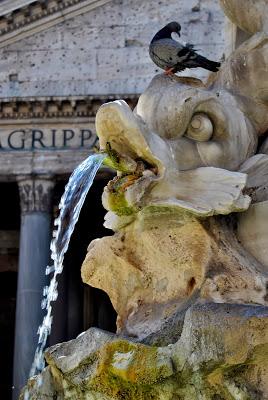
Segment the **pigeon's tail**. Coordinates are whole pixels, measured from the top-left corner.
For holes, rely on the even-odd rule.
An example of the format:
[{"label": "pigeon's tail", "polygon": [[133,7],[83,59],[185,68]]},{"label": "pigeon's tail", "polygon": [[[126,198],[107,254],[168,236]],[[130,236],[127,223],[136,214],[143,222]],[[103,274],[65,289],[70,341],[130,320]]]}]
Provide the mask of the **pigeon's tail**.
[{"label": "pigeon's tail", "polygon": [[195,61],[198,67],[201,67],[208,70],[213,72],[217,72],[219,69],[221,64],[218,62],[216,62],[209,60],[206,58],[198,54],[195,60]]}]

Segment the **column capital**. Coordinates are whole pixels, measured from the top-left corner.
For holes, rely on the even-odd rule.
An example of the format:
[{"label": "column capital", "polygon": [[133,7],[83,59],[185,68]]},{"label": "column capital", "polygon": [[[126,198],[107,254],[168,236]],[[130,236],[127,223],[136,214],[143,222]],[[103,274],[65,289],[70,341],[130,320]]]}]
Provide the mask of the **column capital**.
[{"label": "column capital", "polygon": [[17,179],[19,190],[20,197],[21,213],[24,214],[40,211],[38,212],[45,212],[49,213],[51,210],[51,204],[52,190],[54,186],[53,176],[44,175],[40,175],[34,176],[27,175],[29,176],[19,176]]}]

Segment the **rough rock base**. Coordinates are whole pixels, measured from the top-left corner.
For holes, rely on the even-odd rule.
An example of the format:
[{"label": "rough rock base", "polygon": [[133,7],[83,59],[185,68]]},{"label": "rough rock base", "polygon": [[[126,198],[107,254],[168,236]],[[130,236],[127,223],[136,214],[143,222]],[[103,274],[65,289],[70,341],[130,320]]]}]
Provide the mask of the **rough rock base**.
[{"label": "rough rock base", "polygon": [[28,383],[27,389],[30,400],[65,399],[106,400],[248,400],[268,400],[268,307],[256,306],[207,303],[191,307],[186,314],[181,336],[176,343],[163,347],[152,347],[92,328],[85,332],[76,339],[54,346],[47,350],[46,355],[48,366],[39,377],[32,378]]}]

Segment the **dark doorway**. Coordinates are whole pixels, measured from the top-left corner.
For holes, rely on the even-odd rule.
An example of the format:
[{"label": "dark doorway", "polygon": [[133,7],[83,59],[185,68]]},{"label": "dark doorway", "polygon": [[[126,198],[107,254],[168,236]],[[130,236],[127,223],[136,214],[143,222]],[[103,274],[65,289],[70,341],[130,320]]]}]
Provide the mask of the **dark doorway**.
[{"label": "dark doorway", "polygon": [[[103,227],[104,217],[106,211],[103,207],[101,201],[101,197],[103,189],[111,177],[102,178],[97,177],[86,199],[74,232],[71,239],[70,245],[65,257],[64,270],[59,282],[59,295],[57,300],[54,305],[52,331],[49,343],[50,345],[61,341],[69,340],[75,338],[78,334],[92,326],[115,332],[116,328],[116,313],[113,308],[109,298],[106,293],[83,284],[81,277],[81,266],[86,254],[89,243],[94,239],[113,234],[113,232],[108,230]],[[55,209],[57,214],[57,205],[64,190],[64,187],[67,182],[59,182],[55,189]]]},{"label": "dark doorway", "polygon": [[20,226],[20,207],[19,192],[17,183],[11,182],[13,183],[0,183],[0,189],[1,193],[0,200],[0,230],[19,230]]},{"label": "dark doorway", "polygon": [[12,376],[13,354],[14,342],[15,320],[17,281],[18,256],[19,242],[20,216],[20,208],[18,187],[16,183],[0,183],[1,194],[0,199],[0,291],[0,381],[0,399],[10,400],[12,396]]},{"label": "dark doorway", "polygon": [[14,338],[15,320],[16,298],[17,276],[17,272],[0,272],[0,330],[1,334],[0,343],[1,366],[0,381],[0,399],[11,399],[12,385],[12,374],[13,354]]}]

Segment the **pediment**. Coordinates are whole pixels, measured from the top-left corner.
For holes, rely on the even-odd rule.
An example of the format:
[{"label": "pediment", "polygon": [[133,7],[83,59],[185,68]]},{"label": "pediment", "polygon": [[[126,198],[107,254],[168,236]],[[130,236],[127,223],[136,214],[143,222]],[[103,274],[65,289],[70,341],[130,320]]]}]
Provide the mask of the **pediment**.
[{"label": "pediment", "polygon": [[0,48],[4,47],[15,42],[47,29],[69,19],[90,11],[111,1],[112,0],[40,0],[36,1],[30,0],[5,0],[0,3]]},{"label": "pediment", "polygon": [[14,1],[6,0],[2,0],[0,3],[0,16],[2,16],[10,13],[14,11],[15,10],[20,9],[23,7],[27,6],[31,3],[33,3],[36,1],[34,0],[12,0]]}]

